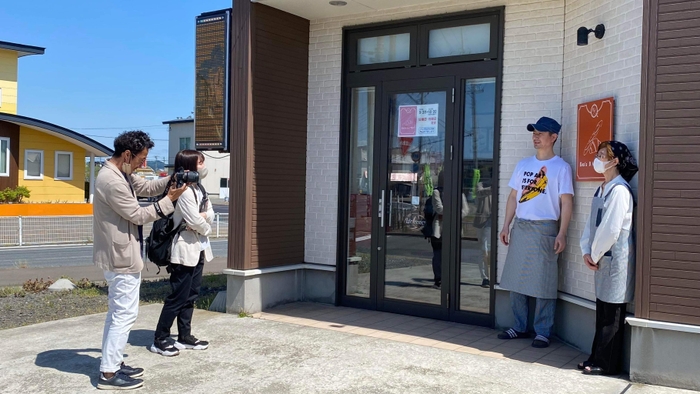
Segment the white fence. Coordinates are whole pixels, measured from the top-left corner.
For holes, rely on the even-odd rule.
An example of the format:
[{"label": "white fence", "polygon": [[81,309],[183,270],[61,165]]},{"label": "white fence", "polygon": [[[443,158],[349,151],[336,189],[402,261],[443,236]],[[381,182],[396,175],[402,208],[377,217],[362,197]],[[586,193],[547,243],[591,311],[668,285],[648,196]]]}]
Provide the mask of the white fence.
[{"label": "white fence", "polygon": [[[41,217],[31,216],[18,216],[16,217],[0,217],[0,246],[17,246],[63,244],[88,244],[93,242],[93,216],[45,216]],[[212,230],[212,238],[228,237],[228,214],[216,213]],[[149,234],[153,224],[149,223],[143,227],[143,234],[144,240]]]}]

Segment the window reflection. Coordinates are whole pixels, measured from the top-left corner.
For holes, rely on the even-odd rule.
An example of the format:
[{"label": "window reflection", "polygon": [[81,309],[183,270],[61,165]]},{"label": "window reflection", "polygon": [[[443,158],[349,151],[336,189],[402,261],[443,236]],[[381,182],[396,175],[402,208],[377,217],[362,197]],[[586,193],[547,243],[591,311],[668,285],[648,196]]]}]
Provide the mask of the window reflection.
[{"label": "window reflection", "polygon": [[435,58],[485,53],[489,52],[490,48],[490,40],[491,26],[488,22],[484,24],[470,25],[430,30],[428,48],[429,46],[429,58]]},{"label": "window reflection", "polygon": [[365,87],[352,89],[350,140],[349,201],[349,219],[346,295],[369,297],[370,281],[370,254],[372,219],[371,211],[372,181],[373,171],[372,166],[374,131],[375,87]]},{"label": "window reflection", "polygon": [[462,193],[468,197],[469,214],[462,219],[462,233],[460,267],[460,309],[489,314],[490,298],[492,247],[492,230],[496,227],[492,223],[498,216],[492,211],[498,208],[492,206],[492,190],[495,172],[493,166],[494,151],[496,86],[494,78],[467,80],[464,86],[465,100],[464,115],[462,173]]}]

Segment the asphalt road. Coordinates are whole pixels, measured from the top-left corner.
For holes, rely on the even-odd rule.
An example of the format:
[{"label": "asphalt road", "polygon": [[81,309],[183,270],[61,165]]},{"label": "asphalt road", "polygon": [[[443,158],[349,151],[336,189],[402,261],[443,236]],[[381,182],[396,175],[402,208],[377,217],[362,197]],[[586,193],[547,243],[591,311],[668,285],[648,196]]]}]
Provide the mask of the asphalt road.
[{"label": "asphalt road", "polygon": [[[84,246],[48,246],[26,247],[9,247],[0,249],[0,269],[13,268],[39,268],[56,267],[79,266],[92,266],[92,245]],[[213,253],[215,257],[227,257],[228,239],[215,239],[210,241]]]}]

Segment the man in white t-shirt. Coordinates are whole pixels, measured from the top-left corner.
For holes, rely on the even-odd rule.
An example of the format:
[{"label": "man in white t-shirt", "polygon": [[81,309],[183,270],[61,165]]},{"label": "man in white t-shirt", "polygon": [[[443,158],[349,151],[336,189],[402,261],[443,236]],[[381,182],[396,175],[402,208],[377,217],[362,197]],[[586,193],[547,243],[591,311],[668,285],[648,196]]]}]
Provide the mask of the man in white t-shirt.
[{"label": "man in white t-shirt", "polygon": [[[573,209],[573,196],[572,171],[570,165],[554,153],[554,147],[561,129],[560,124],[551,118],[543,117],[534,124],[526,126],[531,133],[537,155],[520,160],[509,183],[511,191],[507,201],[505,222],[499,238],[509,248],[500,283],[501,287],[511,291],[511,305],[515,319],[515,325],[497,336],[501,339],[530,338],[527,328],[528,316],[528,297],[537,298],[534,322],[535,338],[531,346],[541,349],[549,346],[554,320],[558,286],[558,255],[566,248],[566,236]],[[511,232],[511,222],[515,221]]]}]

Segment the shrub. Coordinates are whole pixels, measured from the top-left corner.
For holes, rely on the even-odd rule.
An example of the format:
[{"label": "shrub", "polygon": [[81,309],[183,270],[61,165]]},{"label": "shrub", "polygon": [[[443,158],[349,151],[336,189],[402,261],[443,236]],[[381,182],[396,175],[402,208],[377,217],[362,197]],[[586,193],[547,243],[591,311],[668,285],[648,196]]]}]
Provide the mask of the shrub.
[{"label": "shrub", "polygon": [[28,188],[24,186],[19,186],[13,189],[8,187],[1,191],[0,192],[0,203],[20,203],[26,198],[30,198],[30,192]]},{"label": "shrub", "polygon": [[23,198],[29,198],[31,193],[29,189],[25,186],[19,186],[15,189],[16,195],[17,203],[22,203]]},{"label": "shrub", "polygon": [[45,290],[55,282],[49,278],[45,282],[42,277],[41,279],[28,280],[23,284],[22,288],[27,292],[33,293],[37,293],[41,292]]}]

